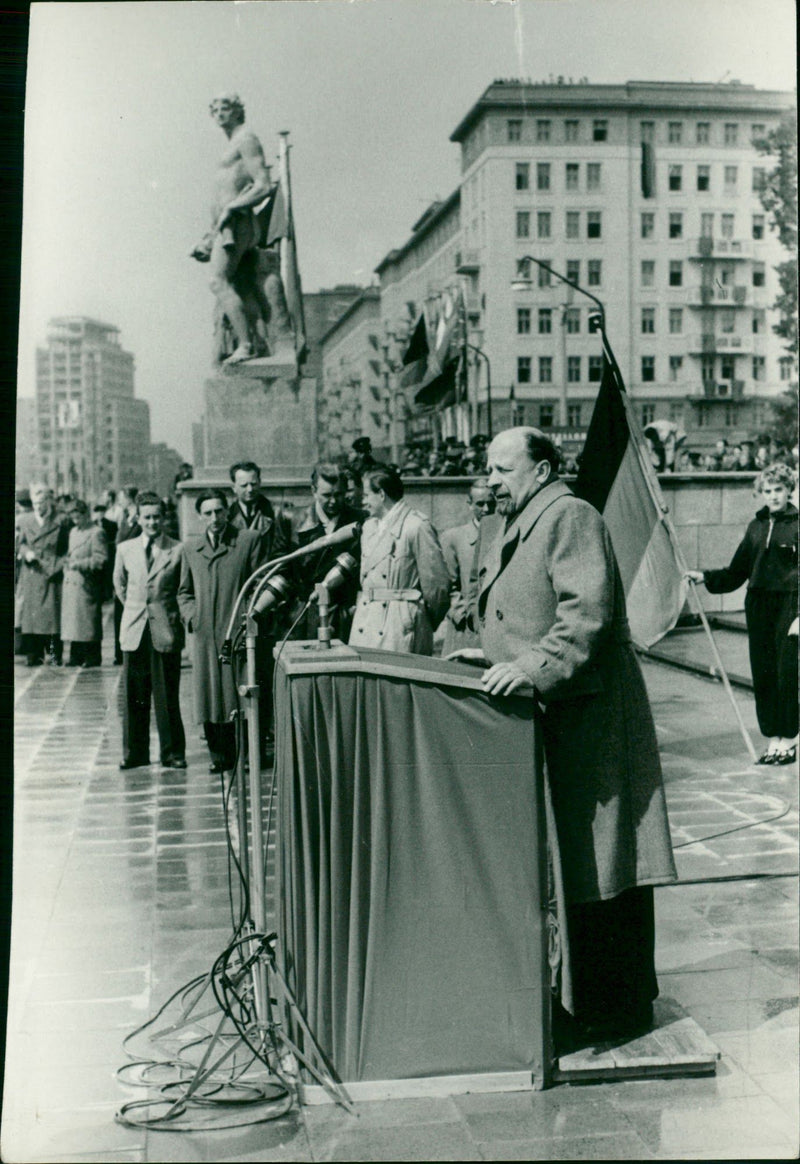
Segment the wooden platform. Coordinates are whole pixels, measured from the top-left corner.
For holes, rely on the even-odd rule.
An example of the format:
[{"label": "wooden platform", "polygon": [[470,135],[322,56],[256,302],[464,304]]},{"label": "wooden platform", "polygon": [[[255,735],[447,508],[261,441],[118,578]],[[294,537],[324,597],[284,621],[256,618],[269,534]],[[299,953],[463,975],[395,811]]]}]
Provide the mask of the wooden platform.
[{"label": "wooden platform", "polygon": [[[715,1073],[720,1051],[697,1023],[674,1000],[657,1000],[654,1008],[657,1027],[645,1035],[621,1045],[600,1044],[560,1057],[554,1066],[552,1084],[602,1082],[626,1079],[706,1075]],[[442,1076],[409,1079],[362,1081],[343,1084],[349,1096],[355,1102],[525,1090],[534,1088],[530,1072],[513,1072]],[[334,1103],[329,1093],[319,1085],[301,1084],[301,1102],[310,1105]]]},{"label": "wooden platform", "polygon": [[553,1076],[553,1083],[568,1083],[638,1078],[714,1074],[720,1051],[698,1024],[673,1000],[656,1000],[654,1007],[656,1024],[653,1031],[621,1045],[601,1044],[562,1056],[558,1060]]}]

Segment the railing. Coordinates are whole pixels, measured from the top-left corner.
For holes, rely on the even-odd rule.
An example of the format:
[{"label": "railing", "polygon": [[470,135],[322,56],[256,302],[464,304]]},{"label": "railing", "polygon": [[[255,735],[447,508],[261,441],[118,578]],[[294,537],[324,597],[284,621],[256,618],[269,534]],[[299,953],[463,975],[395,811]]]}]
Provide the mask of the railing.
[{"label": "railing", "polygon": [[689,338],[688,347],[689,352],[693,354],[737,353],[744,354],[752,353],[754,347],[752,335],[708,333],[694,334]]},{"label": "railing", "polygon": [[456,252],[455,257],[455,267],[458,274],[473,274],[479,272],[480,266],[479,251],[470,249]]},{"label": "railing", "polygon": [[748,239],[739,239],[708,237],[704,236],[693,240],[690,257],[694,259],[725,259],[742,260],[752,258],[753,253],[752,242]]},{"label": "railing", "polygon": [[690,306],[708,307],[721,306],[726,307],[750,305],[751,300],[751,287],[744,285],[738,285],[720,286],[716,284],[698,286],[688,288],[687,300]]},{"label": "railing", "polygon": [[703,383],[703,392],[699,396],[695,394],[694,399],[709,399],[733,401],[740,401],[744,394],[744,380],[727,380],[723,381],[707,381]]}]

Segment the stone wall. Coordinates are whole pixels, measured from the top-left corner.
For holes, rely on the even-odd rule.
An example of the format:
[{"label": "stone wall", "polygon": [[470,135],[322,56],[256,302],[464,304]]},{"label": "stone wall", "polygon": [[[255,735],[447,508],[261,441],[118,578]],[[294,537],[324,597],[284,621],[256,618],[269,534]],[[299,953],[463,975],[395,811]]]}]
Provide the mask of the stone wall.
[{"label": "stone wall", "polygon": [[[660,477],[661,488],[689,568],[711,568],[728,564],[747,524],[760,504],[753,491],[755,473],[705,473],[701,474],[666,474]],[[406,498],[411,504],[429,517],[437,529],[443,530],[464,522],[468,517],[465,500],[471,478],[414,478],[406,481]],[[274,505],[298,512],[312,501],[307,478],[286,477],[265,483],[264,491]],[[199,525],[193,502],[199,490],[210,485],[229,488],[228,479],[219,473],[214,480],[190,480],[182,484],[180,506],[181,528],[184,532],[197,532]],[[699,588],[708,611],[742,610],[744,601],[744,587],[730,595],[713,596]]]}]

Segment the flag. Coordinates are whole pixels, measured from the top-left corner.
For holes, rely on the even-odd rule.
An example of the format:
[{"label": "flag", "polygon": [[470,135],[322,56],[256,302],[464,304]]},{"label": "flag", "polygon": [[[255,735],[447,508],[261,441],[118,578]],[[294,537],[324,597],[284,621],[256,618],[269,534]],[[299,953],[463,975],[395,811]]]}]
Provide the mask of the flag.
[{"label": "flag", "polygon": [[644,198],[649,198],[653,196],[655,192],[655,158],[653,145],[648,142],[642,142],[641,149],[641,193]]},{"label": "flag", "polygon": [[427,360],[429,353],[429,347],[425,314],[421,313],[412,332],[408,346],[402,358],[403,370],[400,376],[399,387],[412,387],[420,383],[424,378],[427,367]]},{"label": "flag", "polygon": [[259,232],[259,245],[269,247],[278,241],[280,245],[280,271],[288,313],[295,339],[295,351],[298,364],[302,363],[307,353],[302,290],[297,257],[295,233],[288,182],[282,173],[279,181],[272,189],[263,202],[253,209]]},{"label": "flag", "polygon": [[602,514],[608,527],[623,582],[632,637],[639,646],[650,646],[675,626],[687,596],[688,586],[678,561],[670,532],[663,518],[666,510],[655,473],[650,463],[647,448],[617,367],[604,351],[602,380],[589,428],[574,489],[577,495],[595,506]]},{"label": "flag", "polygon": [[418,404],[439,404],[443,406],[454,402],[456,389],[456,371],[462,354],[463,340],[461,329],[463,321],[463,305],[460,287],[444,294],[434,334],[434,340],[427,358],[427,369],[415,399]]}]

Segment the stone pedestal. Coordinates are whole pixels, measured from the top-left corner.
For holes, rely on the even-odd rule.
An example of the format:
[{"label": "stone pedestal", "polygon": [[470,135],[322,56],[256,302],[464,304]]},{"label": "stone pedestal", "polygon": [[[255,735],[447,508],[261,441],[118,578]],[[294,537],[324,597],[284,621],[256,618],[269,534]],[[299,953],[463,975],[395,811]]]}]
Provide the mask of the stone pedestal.
[{"label": "stone pedestal", "polygon": [[239,460],[251,460],[261,466],[263,480],[298,476],[306,478],[317,459],[316,424],[316,382],[314,378],[298,376],[292,364],[279,362],[273,358],[250,360],[242,364],[222,370],[205,382],[205,462],[201,478],[208,480],[227,475],[228,466]]}]

